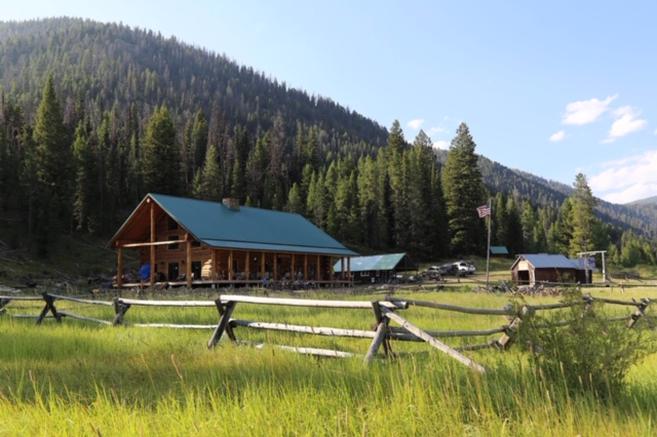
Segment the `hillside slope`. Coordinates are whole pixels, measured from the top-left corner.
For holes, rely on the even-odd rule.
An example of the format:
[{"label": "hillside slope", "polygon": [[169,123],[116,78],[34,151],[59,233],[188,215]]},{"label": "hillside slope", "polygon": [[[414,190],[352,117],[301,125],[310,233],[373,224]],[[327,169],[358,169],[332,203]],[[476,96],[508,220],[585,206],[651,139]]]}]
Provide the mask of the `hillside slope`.
[{"label": "hillside slope", "polygon": [[[479,160],[479,164],[486,186],[493,192],[502,192],[506,194],[517,193],[521,198],[530,199],[533,203],[543,206],[547,205],[558,206],[571,194],[573,188],[562,183],[550,180],[516,169],[512,169],[483,156]],[[602,220],[622,228],[630,228],[639,233],[653,238],[657,237],[657,207],[650,205],[649,200],[625,205],[615,204],[597,198],[597,214]],[[437,151],[439,161],[444,162],[447,156],[447,151]]]},{"label": "hillside slope", "polygon": [[[231,135],[235,126],[244,126],[251,136],[249,148],[253,148],[253,139],[272,127],[276,118],[282,119],[287,132],[277,161],[284,175],[278,194],[285,197],[292,184],[300,179],[301,165],[295,160],[299,125],[318,127],[319,133],[315,139],[307,131],[308,143],[316,140],[321,153],[314,161],[327,166],[338,154],[366,155],[385,143],[388,131],[377,123],[326,98],[313,96],[271,79],[249,67],[241,66],[225,57],[149,31],[73,18],[59,18],[24,22],[0,23],[0,85],[4,91],[2,97],[15,101],[25,119],[32,120],[46,76],[50,73],[56,78],[57,93],[61,96],[65,120],[71,133],[82,114],[98,127],[105,111],[116,111],[116,119],[110,118],[110,140],[126,148],[133,135],[143,135],[143,125],[155,106],[164,103],[170,107],[178,129],[179,143],[185,145],[186,124],[200,108],[209,118],[210,143],[215,139],[221,146],[221,161],[228,164],[235,154],[240,155],[242,168],[249,150],[239,150],[239,135]],[[570,187],[518,170],[513,170],[482,156],[480,163],[485,182],[493,192],[515,193],[539,205],[559,205],[570,192]],[[631,228],[646,235],[657,236],[657,209],[640,205],[616,205],[600,201],[597,212],[604,220],[624,228]],[[123,203],[108,206],[121,214],[140,197],[124,176],[116,192]],[[227,184],[234,168],[226,167],[222,170]],[[447,152],[442,151],[437,154],[443,161]]]},{"label": "hillside slope", "polygon": [[84,102],[88,114],[94,114],[94,104],[108,109],[114,105],[123,108],[134,108],[140,112],[149,112],[152,106],[165,103],[183,118],[200,108],[207,113],[217,111],[229,126],[238,122],[253,131],[269,128],[273,117],[279,112],[292,128],[296,122],[317,125],[330,132],[344,133],[354,140],[363,140],[375,144],[385,142],[386,130],[377,123],[326,98],[314,96],[271,79],[249,67],[241,66],[226,57],[181,42],[174,38],[165,38],[157,33],[116,24],[108,24],[73,18],[58,18],[23,22],[0,22],[0,85],[6,90],[20,95],[20,104],[29,115],[35,110],[46,75],[51,73],[58,78],[59,93],[66,96],[66,109],[70,113],[79,102]]}]

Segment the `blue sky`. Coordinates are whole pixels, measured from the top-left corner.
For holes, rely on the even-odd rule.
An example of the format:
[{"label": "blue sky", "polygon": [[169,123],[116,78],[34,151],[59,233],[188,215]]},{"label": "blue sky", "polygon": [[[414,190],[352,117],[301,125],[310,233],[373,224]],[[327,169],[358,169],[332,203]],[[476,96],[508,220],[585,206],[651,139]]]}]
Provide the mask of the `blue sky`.
[{"label": "blue sky", "polygon": [[439,147],[446,148],[460,120],[468,123],[481,153],[503,164],[570,184],[578,170],[585,172],[596,195],[620,203],[657,194],[657,2],[540,2],[336,1],[238,1],[116,1],[108,2],[23,0],[2,5],[1,20],[67,15],[113,21],[155,30],[221,53],[308,92],[327,96],[386,125],[399,118],[410,141],[422,127]]}]

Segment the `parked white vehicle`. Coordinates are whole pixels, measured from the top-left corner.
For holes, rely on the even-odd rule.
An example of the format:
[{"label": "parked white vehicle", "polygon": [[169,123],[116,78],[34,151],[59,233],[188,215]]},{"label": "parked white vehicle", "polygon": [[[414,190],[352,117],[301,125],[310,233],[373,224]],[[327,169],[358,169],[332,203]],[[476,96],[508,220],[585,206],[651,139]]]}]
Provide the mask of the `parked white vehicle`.
[{"label": "parked white vehicle", "polygon": [[460,261],[453,264],[461,275],[470,275],[474,274],[476,270],[475,266],[470,263],[468,263],[464,261]]}]

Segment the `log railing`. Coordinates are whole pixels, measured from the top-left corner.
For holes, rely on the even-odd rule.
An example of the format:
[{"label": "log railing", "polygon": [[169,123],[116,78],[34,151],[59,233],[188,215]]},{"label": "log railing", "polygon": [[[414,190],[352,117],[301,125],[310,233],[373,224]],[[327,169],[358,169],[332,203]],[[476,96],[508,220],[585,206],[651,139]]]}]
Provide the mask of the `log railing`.
[{"label": "log railing", "polygon": [[[213,349],[225,334],[233,343],[240,344],[245,340],[238,340],[235,332],[238,328],[348,338],[370,339],[370,345],[363,359],[367,364],[375,358],[381,346],[385,356],[393,356],[390,341],[405,341],[424,342],[479,373],[485,372],[485,368],[461,353],[491,348],[505,350],[515,341],[521,324],[538,311],[548,311],[582,305],[591,305],[595,302],[611,305],[635,307],[630,315],[605,319],[610,322],[626,321],[628,328],[632,328],[644,316],[651,301],[646,298],[630,301],[584,295],[581,301],[543,304],[527,304],[515,309],[511,305],[501,308],[489,308],[469,307],[430,301],[385,299],[372,301],[354,300],[308,299],[238,295],[220,295],[216,300],[157,300],[118,298],[108,301],[48,293],[44,293],[40,296],[0,296],[0,315],[6,314],[18,318],[33,318],[39,325],[46,319],[53,319],[59,322],[64,318],[106,325],[125,325],[125,315],[131,307],[194,308],[216,308],[218,320],[215,324],[145,323],[130,323],[132,327],[213,330],[207,346]],[[376,323],[372,330],[319,326],[312,326],[236,319],[231,316],[237,305],[264,305],[332,309],[371,311]],[[506,316],[506,323],[495,328],[474,330],[424,330],[398,313],[412,307],[419,307],[473,315]],[[77,304],[113,307],[114,317],[111,321],[82,315],[57,308],[57,301],[71,302]],[[334,357],[351,357],[353,353],[328,349],[273,345],[279,348],[304,354]],[[42,301],[44,305],[39,315],[15,314],[7,312],[10,302]],[[488,337],[501,333],[498,339],[455,347],[443,343],[439,338],[457,338]],[[571,322],[564,321],[536,326],[540,328],[563,326]],[[391,322],[398,326],[390,326]]]}]

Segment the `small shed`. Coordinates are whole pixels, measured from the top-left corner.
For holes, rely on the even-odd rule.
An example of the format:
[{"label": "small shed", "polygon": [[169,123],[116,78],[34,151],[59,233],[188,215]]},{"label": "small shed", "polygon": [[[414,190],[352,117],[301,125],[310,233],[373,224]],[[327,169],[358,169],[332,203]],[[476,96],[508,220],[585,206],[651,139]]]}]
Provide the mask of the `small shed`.
[{"label": "small shed", "polygon": [[559,283],[591,283],[591,274],[585,270],[582,264],[576,260],[572,260],[560,254],[522,254],[517,257],[511,268],[513,282],[520,285],[534,285],[538,282]]},{"label": "small shed", "polygon": [[[416,270],[416,266],[412,263],[406,253],[396,253],[392,254],[383,254],[368,256],[350,257],[351,271],[354,281],[371,283],[376,282],[385,282],[393,278],[396,273],[400,271]],[[334,266],[334,273],[341,274],[344,262],[339,261]]]},{"label": "small shed", "polygon": [[491,246],[490,249],[490,254],[491,256],[495,256],[504,257],[509,255],[509,252],[506,246]]}]

